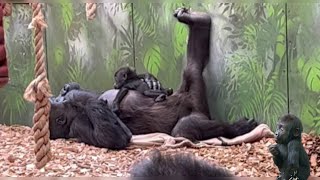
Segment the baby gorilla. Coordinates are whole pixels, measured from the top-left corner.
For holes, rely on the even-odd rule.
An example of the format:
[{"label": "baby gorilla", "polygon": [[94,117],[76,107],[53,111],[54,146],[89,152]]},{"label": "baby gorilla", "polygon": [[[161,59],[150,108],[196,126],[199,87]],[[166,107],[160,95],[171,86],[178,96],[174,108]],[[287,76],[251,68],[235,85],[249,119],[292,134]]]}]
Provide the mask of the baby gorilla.
[{"label": "baby gorilla", "polygon": [[74,90],[80,90],[81,88],[80,89],[80,84],[79,84],[75,82],[71,82],[69,83],[64,85],[62,89],[60,90],[60,94],[58,95],[63,96],[65,96],[69,91]]},{"label": "baby gorilla", "polygon": [[225,169],[212,165],[205,161],[201,160],[190,154],[162,155],[159,150],[154,150],[149,154],[151,154],[149,158],[144,159],[138,163],[134,164],[130,172],[131,177],[145,177],[168,176],[181,176],[202,177],[200,176],[209,177],[235,177],[230,172]]},{"label": "baby gorilla", "polygon": [[[147,73],[138,75],[135,70],[129,67],[121,67],[115,74],[114,79],[115,77],[115,81],[114,88],[116,89],[120,89],[115,98],[113,104],[112,110],[117,114],[119,113],[119,107],[120,103],[124,97],[125,97],[129,90],[136,90],[144,95],[148,97],[155,98],[155,102],[161,102],[165,100],[166,96],[170,96],[173,92],[172,88],[165,89],[161,87],[161,85],[158,80],[157,86],[153,86],[153,84],[147,84],[155,81],[151,81],[157,79],[151,74]],[[152,87],[154,88],[149,88]]]},{"label": "baby gorilla", "polygon": [[269,149],[270,152],[273,156],[273,160],[275,164],[278,168],[280,172],[280,174],[277,179],[280,180],[287,180],[297,178],[300,180],[307,180],[310,174],[310,168],[309,159],[301,141],[301,134],[303,131],[303,127],[301,122],[299,118],[293,115],[289,114],[280,118],[277,129],[275,134],[276,136],[276,144],[270,146]]}]

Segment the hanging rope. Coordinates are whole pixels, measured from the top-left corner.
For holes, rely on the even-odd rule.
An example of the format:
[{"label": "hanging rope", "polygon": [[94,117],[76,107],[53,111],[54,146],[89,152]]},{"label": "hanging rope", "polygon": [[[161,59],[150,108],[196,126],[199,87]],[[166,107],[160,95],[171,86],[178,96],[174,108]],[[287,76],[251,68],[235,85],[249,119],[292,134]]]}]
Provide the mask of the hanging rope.
[{"label": "hanging rope", "polygon": [[97,4],[95,3],[86,3],[86,14],[87,20],[93,20],[95,18],[96,14]]},{"label": "hanging rope", "polygon": [[4,16],[11,16],[12,12],[12,3],[5,3],[4,7],[3,8],[3,12]]},{"label": "hanging rope", "polygon": [[50,149],[50,143],[49,136],[50,138],[49,127],[49,114],[51,106],[49,99],[51,92],[47,76],[45,61],[44,45],[43,38],[43,30],[47,26],[44,20],[44,17],[41,11],[41,3],[32,3],[33,14],[33,18],[31,23],[29,24],[28,28],[35,28],[34,36],[36,64],[34,69],[35,73],[35,78],[28,86],[25,91],[24,97],[27,101],[35,103],[34,113],[33,120],[34,125],[33,126],[34,140],[36,144],[34,150],[36,157],[36,166],[39,170],[46,165],[46,163],[50,161],[52,156]]}]

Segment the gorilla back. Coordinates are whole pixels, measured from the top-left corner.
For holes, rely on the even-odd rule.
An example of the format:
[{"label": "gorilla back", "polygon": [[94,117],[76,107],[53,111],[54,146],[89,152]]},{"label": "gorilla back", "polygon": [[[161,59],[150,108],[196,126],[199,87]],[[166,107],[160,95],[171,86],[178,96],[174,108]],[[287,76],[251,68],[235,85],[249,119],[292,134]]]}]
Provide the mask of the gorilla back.
[{"label": "gorilla back", "polygon": [[118,150],[127,147],[131,139],[132,135],[130,131],[121,121],[109,108],[107,102],[102,100],[98,100],[97,96],[92,93],[75,89],[68,92],[63,96],[59,96],[56,98],[51,98],[50,125],[50,139],[67,138],[75,138],[84,143],[98,147],[100,147]]}]

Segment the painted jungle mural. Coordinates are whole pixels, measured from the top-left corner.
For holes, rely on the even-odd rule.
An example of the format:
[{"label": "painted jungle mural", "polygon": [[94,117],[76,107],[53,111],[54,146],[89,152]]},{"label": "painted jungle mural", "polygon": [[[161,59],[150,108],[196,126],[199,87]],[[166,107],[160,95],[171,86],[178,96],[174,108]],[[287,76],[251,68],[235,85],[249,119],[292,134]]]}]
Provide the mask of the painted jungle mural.
[{"label": "painted jungle mural", "polygon": [[[112,88],[114,72],[120,67],[128,64],[135,67],[138,72],[150,72],[163,82],[164,86],[176,88],[180,81],[182,68],[184,67],[188,29],[180,23],[173,20],[172,13],[178,7],[184,6],[194,9],[209,12],[212,16],[213,24],[210,62],[204,75],[206,79],[209,104],[212,116],[222,121],[232,121],[241,116],[253,117],[265,123],[274,128],[278,117],[285,113],[290,112],[300,116],[303,121],[306,133],[312,131],[320,134],[320,51],[319,32],[320,4],[314,3],[302,4],[278,3],[212,3],[210,0],[186,4],[181,0],[173,2],[165,0],[161,3],[150,3],[146,0],[142,0],[137,3],[98,3],[97,14],[93,20],[87,21],[84,3],[61,1],[44,5],[45,18],[48,25],[45,38],[48,69],[48,75],[53,93],[58,93],[63,84],[70,81],[79,82],[85,88],[92,89],[100,92]],[[10,83],[0,90],[0,122],[6,124],[21,124],[32,125],[33,106],[25,101],[22,96],[27,85],[33,79],[34,59],[32,31],[27,28],[31,20],[32,12],[29,5],[14,4],[12,16],[5,17],[6,38],[10,72]]]}]

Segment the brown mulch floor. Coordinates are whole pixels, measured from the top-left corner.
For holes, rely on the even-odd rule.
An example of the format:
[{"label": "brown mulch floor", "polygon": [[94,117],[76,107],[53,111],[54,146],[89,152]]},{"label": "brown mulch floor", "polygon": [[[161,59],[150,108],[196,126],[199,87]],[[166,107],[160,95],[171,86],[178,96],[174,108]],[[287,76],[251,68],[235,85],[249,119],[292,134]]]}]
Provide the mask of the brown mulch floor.
[{"label": "brown mulch floor", "polygon": [[[8,126],[0,125],[0,174],[3,176],[20,177],[27,176],[53,176],[66,177],[93,176],[106,177],[129,176],[128,171],[133,163],[139,160],[150,148],[138,148],[129,150],[113,151],[94,147],[79,143],[62,140],[51,141],[51,147],[53,158],[43,169],[37,170],[34,165],[35,157],[33,153],[34,144],[30,128],[23,126]],[[238,146],[209,148],[195,149],[186,148],[170,149],[166,150],[165,153],[186,152],[190,152],[213,163],[223,166],[230,170],[237,176],[254,177],[275,177],[278,171],[272,161],[271,155],[268,151],[267,146],[275,142],[270,138],[251,144],[243,144]],[[320,177],[320,137],[304,134],[303,137],[303,142],[309,155],[312,168],[311,175],[313,176]]]}]

